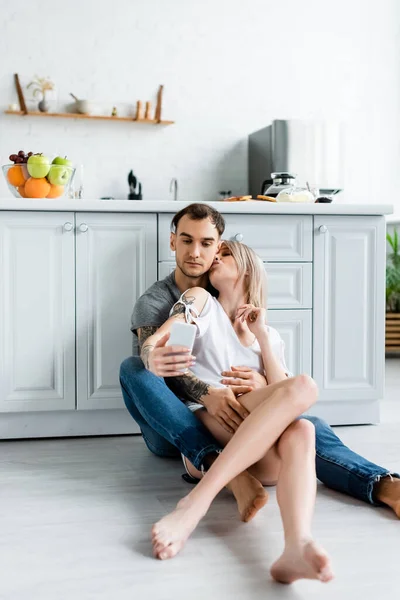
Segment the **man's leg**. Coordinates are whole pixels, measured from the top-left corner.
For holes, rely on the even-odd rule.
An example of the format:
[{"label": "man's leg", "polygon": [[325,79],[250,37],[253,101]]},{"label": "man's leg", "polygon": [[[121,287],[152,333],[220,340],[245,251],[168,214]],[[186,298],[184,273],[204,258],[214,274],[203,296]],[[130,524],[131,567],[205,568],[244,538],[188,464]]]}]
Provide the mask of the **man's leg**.
[{"label": "man's leg", "polygon": [[167,386],[163,378],[158,377],[144,368],[143,363],[139,357],[130,357],[121,364],[120,371],[120,381],[125,403],[128,410],[140,427],[147,446],[154,453],[160,456],[173,456],[182,453],[194,464],[196,468],[201,469],[204,457],[210,454],[216,454],[221,448],[204,426]]},{"label": "man's leg", "polygon": [[377,506],[384,504],[389,505],[400,518],[400,476],[396,473],[392,473],[357,454],[345,445],[326,422],[317,417],[309,416],[303,416],[314,424],[316,431],[316,472],[318,479],[328,487],[336,490]]}]

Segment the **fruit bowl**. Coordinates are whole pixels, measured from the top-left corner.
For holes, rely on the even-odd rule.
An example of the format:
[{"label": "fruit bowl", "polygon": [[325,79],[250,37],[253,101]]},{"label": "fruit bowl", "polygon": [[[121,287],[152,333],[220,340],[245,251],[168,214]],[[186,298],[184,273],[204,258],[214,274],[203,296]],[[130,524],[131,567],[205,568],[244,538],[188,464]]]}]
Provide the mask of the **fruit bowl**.
[{"label": "fruit bowl", "polygon": [[74,178],[75,170],[71,165],[45,162],[40,160],[41,155],[33,155],[37,160],[14,164],[9,164],[1,167],[9,189],[16,198],[54,198],[69,197],[69,191]]}]

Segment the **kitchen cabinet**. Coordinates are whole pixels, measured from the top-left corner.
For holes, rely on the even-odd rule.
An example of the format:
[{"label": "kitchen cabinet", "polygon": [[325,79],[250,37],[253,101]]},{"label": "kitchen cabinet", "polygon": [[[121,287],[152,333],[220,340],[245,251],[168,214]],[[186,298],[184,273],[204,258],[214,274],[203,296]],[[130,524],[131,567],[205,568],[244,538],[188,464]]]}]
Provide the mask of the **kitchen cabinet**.
[{"label": "kitchen cabinet", "polygon": [[0,314],[0,410],[4,412],[107,409],[124,407],[118,377],[120,363],[131,352],[130,316],[134,302],[156,279],[156,215],[106,215],[99,213],[50,213],[8,212],[0,214],[0,271],[2,280]]},{"label": "kitchen cabinet", "polygon": [[[0,438],[42,437],[131,433],[140,431],[124,407],[118,379],[119,365],[131,352],[130,316],[135,301],[157,278],[161,279],[174,269],[174,254],[169,251],[169,225],[173,212],[182,209],[185,203],[102,201],[39,201],[22,199],[18,202],[0,201],[0,412]],[[314,377],[320,390],[319,400],[310,412],[324,418],[331,424],[379,423],[379,401],[383,396],[384,374],[385,233],[384,207],[344,206],[277,206],[266,203],[245,203],[242,207],[215,203],[227,221],[225,237],[246,242],[262,256],[269,280],[268,301],[268,320],[280,333],[285,343],[286,362],[292,374],[308,373]]]},{"label": "kitchen cabinet", "polygon": [[[268,297],[268,322],[279,331],[285,343],[285,356],[289,370],[294,374],[305,373],[312,374],[312,281],[313,216],[308,215],[224,215],[226,227],[222,238],[246,243],[263,259],[268,281],[267,289]],[[159,252],[158,275],[161,280],[175,269],[175,253],[169,248],[170,226],[173,214],[164,214],[159,216],[159,228],[158,232]]]},{"label": "kitchen cabinet", "polygon": [[0,213],[0,412],[52,411],[75,409],[75,264],[74,213],[59,212],[43,215],[38,212],[26,212],[11,211]]},{"label": "kitchen cabinet", "polygon": [[132,336],[129,328],[131,312],[136,299],[157,279],[156,215],[83,213],[76,214],[76,313],[77,383],[77,409],[107,409],[124,407],[118,376],[120,363],[132,352]]},{"label": "kitchen cabinet", "polygon": [[313,312],[313,375],[319,386],[319,402],[312,410],[322,409],[327,418],[337,423],[366,423],[379,421],[379,401],[384,395],[384,326],[385,302],[385,217],[367,216],[348,217],[338,216],[314,217],[314,289]]}]

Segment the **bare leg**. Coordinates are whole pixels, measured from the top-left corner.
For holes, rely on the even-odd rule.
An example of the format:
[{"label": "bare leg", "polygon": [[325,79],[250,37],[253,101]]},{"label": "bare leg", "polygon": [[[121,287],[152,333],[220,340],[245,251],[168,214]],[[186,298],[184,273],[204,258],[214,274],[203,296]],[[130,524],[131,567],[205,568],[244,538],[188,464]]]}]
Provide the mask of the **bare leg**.
[{"label": "bare leg", "polygon": [[[234,478],[225,486],[233,495],[236,500],[241,520],[244,522],[249,522],[254,518],[260,509],[264,507],[268,500],[269,494],[264,488],[262,482],[252,473],[250,468]],[[205,426],[222,446],[225,447],[233,435],[224,430],[214,418],[204,409],[196,411],[196,416]],[[188,461],[187,462],[191,473],[200,479],[202,475],[199,471],[195,470],[194,466]]]},{"label": "bare leg", "polygon": [[205,476],[191,493],[178,503],[176,510],[154,525],[152,530],[154,553],[158,558],[171,558],[182,548],[186,540],[207,511],[212,501],[222,488],[235,477],[249,466],[260,460],[273,445],[289,425],[315,402],[317,397],[317,389],[313,380],[305,374],[270,386],[266,389],[252,392],[246,396],[257,395],[266,398],[246,419],[241,425],[226,447],[213,464]]},{"label": "bare leg", "polygon": [[333,576],[327,554],[313,542],[311,531],[311,525],[314,509],[316,490],[315,455],[315,430],[313,425],[308,421],[301,419],[291,424],[282,435],[277,444],[277,449],[281,459],[281,467],[277,487],[277,498],[281,513],[283,523],[285,539],[285,548],[283,554],[274,564],[271,569],[271,574],[273,578],[282,583],[291,583],[300,578],[318,579],[324,582],[331,580]]}]

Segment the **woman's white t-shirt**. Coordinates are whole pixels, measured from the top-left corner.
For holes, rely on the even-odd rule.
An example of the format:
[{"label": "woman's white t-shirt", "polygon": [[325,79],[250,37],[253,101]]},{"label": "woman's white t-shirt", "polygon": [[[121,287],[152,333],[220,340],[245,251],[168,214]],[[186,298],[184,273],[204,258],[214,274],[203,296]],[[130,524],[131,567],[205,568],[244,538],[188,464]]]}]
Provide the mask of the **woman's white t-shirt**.
[{"label": "woman's white t-shirt", "polygon": [[[214,387],[226,387],[221,382],[222,377],[221,371],[231,370],[231,366],[245,366],[264,374],[264,369],[261,354],[261,350],[257,340],[247,347],[242,345],[227,315],[218,300],[209,294],[200,316],[194,316],[193,311],[182,298],[183,294],[178,302],[187,305],[187,320],[191,320],[197,327],[197,331],[192,353],[196,358],[196,363],[190,370],[202,381]],[[284,343],[277,330],[271,327],[267,326],[272,351],[286,373],[289,374],[284,357]],[[202,405],[188,401],[186,403],[192,411],[202,407]]]}]

